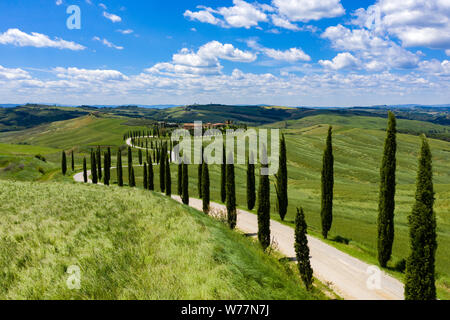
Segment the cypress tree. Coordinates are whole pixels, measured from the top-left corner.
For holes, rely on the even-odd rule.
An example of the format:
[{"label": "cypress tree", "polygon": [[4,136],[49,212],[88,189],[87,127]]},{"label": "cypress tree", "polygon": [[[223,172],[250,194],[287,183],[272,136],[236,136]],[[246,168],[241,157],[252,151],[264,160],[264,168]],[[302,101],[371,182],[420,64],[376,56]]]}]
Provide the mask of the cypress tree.
[{"label": "cypress tree", "polygon": [[221,167],[221,199],[222,203],[225,203],[226,201],[226,183],[227,179],[226,170],[227,166],[226,165],[226,157],[225,144],[223,144],[223,151],[222,155],[223,155]]},{"label": "cypress tree", "polygon": [[62,165],[61,163],[62,170],[62,174],[65,175],[66,175],[67,169],[67,162],[66,155],[65,151],[62,151]]},{"label": "cypress tree", "polygon": [[105,152],[104,157],[104,184],[107,186],[109,186],[110,182],[110,167],[109,160],[107,152]]},{"label": "cypress tree", "polygon": [[71,167],[72,171],[75,171],[75,166],[74,153],[72,149],[71,156]]},{"label": "cypress tree", "polygon": [[97,159],[96,159],[98,170],[98,180],[99,182],[102,178],[102,172],[101,155],[101,150],[99,146],[97,149]]},{"label": "cypress tree", "polygon": [[396,181],[396,151],[397,147],[396,142],[396,121],[395,116],[391,111],[389,114],[387,136],[385,142],[383,158],[380,171],[380,177],[381,177],[379,198],[378,215],[378,221],[377,225],[378,229],[378,260],[382,268],[386,266],[391,257],[394,238],[394,217],[395,203]]},{"label": "cypress tree", "polygon": [[[266,250],[270,245],[270,189],[270,185],[269,176],[267,175],[260,174],[260,178],[258,200],[258,208],[257,212],[258,224],[258,239],[263,249]],[[267,165],[262,165],[263,168],[267,168]]]},{"label": "cypress tree", "polygon": [[88,181],[87,168],[87,164],[86,157],[84,157],[83,162],[83,173],[84,183],[87,183]]},{"label": "cypress tree", "polygon": [[282,135],[280,142],[279,168],[276,178],[276,182],[277,204],[277,208],[281,219],[283,222],[287,212],[288,204],[288,187],[287,165],[286,144],[284,135]]},{"label": "cypress tree", "polygon": [[182,175],[183,165],[181,162],[178,166],[177,188],[178,194],[180,196],[182,195],[183,185],[183,179]]},{"label": "cypress tree", "polygon": [[436,300],[435,274],[435,254],[437,249],[436,230],[436,217],[433,209],[435,198],[435,194],[433,185],[432,162],[432,155],[426,138],[422,135],[422,142],[416,186],[415,203],[411,214],[409,218],[411,252],[406,265],[405,288],[405,300]]},{"label": "cypress tree", "polygon": [[210,208],[210,181],[208,164],[204,161],[203,160],[202,179],[202,197],[203,211],[205,214],[209,214]]},{"label": "cypress tree", "polygon": [[118,185],[119,187],[123,187],[123,175],[122,160],[122,156],[120,148],[118,149],[117,158],[117,173]]},{"label": "cypress tree", "polygon": [[143,186],[146,191],[148,188],[148,178],[147,163],[144,163],[143,170]]},{"label": "cypress tree", "polygon": [[96,161],[96,155],[92,150],[91,152],[91,168],[92,182],[93,184],[97,184],[98,182],[97,168]]},{"label": "cypress tree", "polygon": [[236,227],[237,219],[236,203],[235,186],[235,176],[234,163],[231,152],[228,157],[228,162],[226,166],[226,205],[227,211],[228,223],[231,229],[233,229]]},{"label": "cypress tree", "polygon": [[153,181],[154,178],[153,167],[152,157],[150,157],[149,160],[150,161],[148,165],[148,190],[153,191],[155,191],[155,184]]},{"label": "cypress tree", "polygon": [[131,175],[129,180],[130,182],[129,186],[134,188],[135,186],[136,188],[135,175],[134,168],[132,165],[131,170]]},{"label": "cypress tree", "polygon": [[165,187],[166,195],[170,197],[172,193],[171,185],[172,187],[171,180],[171,170],[169,160],[167,156],[166,159],[166,169],[165,182],[166,186]]},{"label": "cypress tree", "polygon": [[250,153],[249,158],[247,162],[247,206],[248,210],[253,210],[255,206],[256,200],[255,176],[255,165],[252,163],[254,162],[253,153]]},{"label": "cypress tree", "polygon": [[142,165],[143,160],[142,151],[143,150],[139,149],[138,154],[139,160],[139,164]]},{"label": "cypress tree", "polygon": [[131,147],[128,147],[128,154],[127,152],[128,160],[128,172],[129,184],[131,187],[131,170],[133,167],[133,162],[132,151]]},{"label": "cypress tree", "polygon": [[297,213],[295,221],[295,248],[298,265],[299,272],[302,280],[308,291],[312,288],[313,278],[313,271],[311,267],[310,260],[310,251],[308,246],[307,231],[307,226],[304,215],[303,208],[299,210],[297,207]]},{"label": "cypress tree", "polygon": [[202,172],[203,166],[204,165],[200,164],[198,166],[198,181],[197,185],[199,198],[202,199]]},{"label": "cypress tree", "polygon": [[163,145],[160,155],[160,188],[161,192],[165,193],[165,188],[166,182],[165,184],[166,168],[166,153]]},{"label": "cypress tree", "polygon": [[332,127],[329,127],[327,139],[326,146],[323,157],[323,165],[321,181],[322,200],[321,209],[322,234],[325,239],[327,239],[329,231],[330,231],[332,224],[333,217],[332,213],[333,209],[333,199],[334,177],[334,160],[332,148]]},{"label": "cypress tree", "polygon": [[188,166],[186,163],[186,161],[185,160],[183,164],[182,175],[182,182],[183,186],[182,195],[182,202],[187,205],[189,204],[189,181],[188,170]]}]

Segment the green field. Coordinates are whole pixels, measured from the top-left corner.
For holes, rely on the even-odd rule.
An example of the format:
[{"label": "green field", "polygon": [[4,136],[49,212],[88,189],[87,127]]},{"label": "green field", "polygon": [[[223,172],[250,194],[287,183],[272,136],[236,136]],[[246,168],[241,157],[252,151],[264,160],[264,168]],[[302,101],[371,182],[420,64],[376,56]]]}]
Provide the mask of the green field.
[{"label": "green field", "polygon": [[[264,254],[256,242],[228,229],[225,225],[170,199],[146,191],[60,183],[41,184],[14,182],[0,182],[0,189],[0,270],[0,299],[316,299],[325,297],[317,290],[311,293],[304,291],[296,271],[291,264],[281,262],[273,256]],[[75,265],[81,269],[81,290],[69,290],[65,284],[68,278],[67,267]]]}]

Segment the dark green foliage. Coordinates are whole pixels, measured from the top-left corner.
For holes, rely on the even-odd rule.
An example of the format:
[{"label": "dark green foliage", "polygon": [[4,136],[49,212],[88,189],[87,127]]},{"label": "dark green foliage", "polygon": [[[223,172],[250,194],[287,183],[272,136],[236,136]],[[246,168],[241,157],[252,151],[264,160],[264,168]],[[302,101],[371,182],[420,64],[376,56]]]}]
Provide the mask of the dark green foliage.
[{"label": "dark green foliage", "polygon": [[[260,180],[259,187],[257,216],[258,220],[258,239],[261,245],[264,250],[270,246],[270,190],[270,183],[269,176],[267,175],[260,174]],[[262,168],[267,168],[267,165],[262,165]]]},{"label": "dark green foliage", "polygon": [[129,186],[132,187],[136,187],[135,176],[134,168],[132,165],[131,170],[131,175],[129,180],[130,182]]},{"label": "dark green foliage", "polygon": [[141,166],[143,161],[142,151],[140,148],[138,151],[138,155],[139,163]]},{"label": "dark green foliage", "polygon": [[171,189],[172,184],[171,177],[171,169],[169,161],[169,159],[166,155],[166,164],[165,169],[166,167],[165,182],[166,186],[165,187],[166,195],[170,197],[172,193],[172,187]]},{"label": "dark green foliage", "polygon": [[154,191],[154,178],[153,165],[151,157],[149,157],[149,162],[150,160],[148,167],[148,188],[150,191]]},{"label": "dark green foliage", "polygon": [[122,154],[120,149],[119,147],[117,154],[117,172],[118,186],[121,187],[124,185],[123,182],[123,175],[122,158]]},{"label": "dark green foliage", "polygon": [[92,182],[93,184],[97,184],[98,182],[97,168],[96,161],[97,156],[96,155],[94,152],[94,151],[91,150],[91,168]]},{"label": "dark green foliage", "polygon": [[250,153],[249,158],[247,162],[247,206],[248,210],[253,210],[255,206],[256,202],[256,197],[255,176],[255,165],[252,163],[254,162],[253,153]]},{"label": "dark green foliage", "polygon": [[286,143],[284,135],[282,135],[280,142],[279,168],[276,178],[276,182],[277,204],[277,208],[281,219],[283,222],[287,212],[288,204],[288,179],[287,166]]},{"label": "dark green foliage", "polygon": [[228,223],[230,228],[233,229],[236,227],[237,219],[236,203],[235,184],[235,171],[233,157],[231,152],[228,157],[228,161],[226,167],[226,203]]},{"label": "dark green foliage", "polygon": [[435,274],[435,254],[437,249],[436,230],[436,217],[433,209],[435,198],[435,194],[433,185],[432,162],[432,157],[429,145],[425,137],[423,136],[416,187],[415,203],[411,214],[409,217],[411,252],[406,264],[405,289],[405,300],[436,300]]},{"label": "dark green foliage", "polygon": [[166,161],[167,151],[166,153],[165,148],[163,145],[160,155],[160,188],[161,192],[165,193],[165,188],[166,182],[165,184],[166,168]]},{"label": "dark green foliage", "polygon": [[189,204],[189,181],[188,166],[186,163],[186,161],[185,160],[183,164],[182,175],[182,194],[181,199],[182,197],[182,202],[187,205]]},{"label": "dark green foliage", "polygon": [[88,181],[87,166],[86,156],[85,158],[84,156],[83,163],[83,173],[84,183],[87,183]]},{"label": "dark green foliage", "polygon": [[111,185],[110,184],[110,166],[108,154],[109,153],[105,152],[104,157],[104,184],[107,186]]},{"label": "dark green foliage", "polygon": [[199,198],[202,199],[202,172],[203,166],[204,165],[200,164],[198,166],[198,180],[197,185]]},{"label": "dark green foliage", "polygon": [[99,182],[102,178],[102,171],[101,150],[99,146],[97,149],[96,157],[97,167],[98,172],[97,174],[98,176],[98,180]]},{"label": "dark green foliage", "polygon": [[209,214],[210,208],[210,181],[208,164],[204,160],[203,164],[202,175],[202,186],[201,184],[202,190],[202,202],[203,206],[202,206],[204,214]]},{"label": "dark green foliage", "polygon": [[131,170],[133,167],[133,163],[132,148],[130,147],[128,147],[128,153],[127,151],[128,161],[128,170],[129,184],[131,187]]},{"label": "dark green foliage", "polygon": [[74,153],[72,150],[71,155],[71,167],[72,171],[75,171],[75,162],[74,157]]},{"label": "dark green foliage", "polygon": [[333,199],[334,177],[334,159],[332,147],[332,127],[330,127],[328,131],[326,146],[323,157],[323,165],[321,181],[321,192],[322,190],[321,199],[322,199],[321,208],[322,236],[326,239],[331,228],[333,219]]},{"label": "dark green foliage", "polygon": [[62,158],[61,162],[62,174],[65,175],[67,171],[67,162],[66,155],[65,151],[62,151]]},{"label": "dark green foliage", "polygon": [[182,175],[183,165],[181,162],[178,166],[177,186],[178,195],[180,196],[182,195],[183,185],[183,177]]},{"label": "dark green foliage", "polygon": [[226,172],[226,157],[225,144],[223,144],[223,151],[222,153],[223,155],[221,167],[221,199],[224,204],[226,201],[226,177],[227,179]]},{"label": "dark green foliage", "polygon": [[144,163],[143,170],[143,186],[146,191],[148,188],[148,176],[147,163]]},{"label": "dark green foliage", "polygon": [[380,184],[379,202],[378,211],[378,221],[377,225],[378,229],[378,260],[381,267],[386,267],[391,257],[394,238],[394,217],[395,203],[396,181],[396,151],[397,147],[396,138],[396,121],[395,116],[391,111],[389,114],[387,136],[385,142],[383,158],[380,171],[380,175],[381,179]]},{"label": "dark green foliage", "polygon": [[308,246],[307,231],[307,226],[304,213],[303,208],[297,209],[297,213],[295,221],[295,248],[298,265],[299,272],[302,280],[308,291],[312,288],[313,278],[313,271],[311,267],[310,260],[310,251]]}]

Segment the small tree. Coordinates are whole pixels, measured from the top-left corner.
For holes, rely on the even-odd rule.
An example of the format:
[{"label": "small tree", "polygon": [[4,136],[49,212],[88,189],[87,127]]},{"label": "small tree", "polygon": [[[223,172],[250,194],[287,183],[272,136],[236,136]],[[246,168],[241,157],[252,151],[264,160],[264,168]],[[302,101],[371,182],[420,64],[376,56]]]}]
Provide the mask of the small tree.
[{"label": "small tree", "polygon": [[202,206],[204,214],[209,214],[210,208],[210,183],[209,170],[207,162],[204,158],[203,164],[202,175],[202,202],[203,206]]},{"label": "small tree", "polygon": [[87,166],[86,156],[85,158],[84,156],[83,163],[83,173],[84,183],[87,183],[88,181]]},{"label": "small tree", "polygon": [[297,213],[295,221],[295,248],[298,265],[299,272],[302,280],[308,291],[312,288],[313,278],[313,271],[311,267],[310,260],[310,251],[308,246],[307,231],[307,226],[304,215],[303,208],[299,210],[297,207]]},{"label": "small tree", "polygon": [[227,166],[226,165],[226,157],[225,144],[223,144],[222,158],[221,171],[221,199],[222,203],[225,203],[226,201],[226,183],[227,179],[226,170]]},{"label": "small tree", "polygon": [[256,200],[255,176],[255,169],[253,153],[251,152],[249,156],[249,158],[247,162],[247,206],[248,210],[253,210],[255,206]]},{"label": "small tree", "polygon": [[409,218],[410,234],[411,252],[406,264],[405,287],[405,300],[436,300],[435,272],[435,254],[437,249],[436,230],[436,216],[433,209],[435,198],[435,194],[433,185],[432,162],[432,155],[426,138],[423,135],[416,186],[415,203],[411,214]]},{"label": "small tree", "polygon": [[189,205],[189,179],[188,166],[186,163],[186,157],[184,160],[182,172],[183,191],[182,192],[182,201],[185,205]]},{"label": "small tree", "polygon": [[333,217],[332,210],[333,212],[333,199],[334,177],[334,160],[332,148],[332,127],[329,127],[327,139],[326,146],[323,157],[323,165],[321,181],[322,197],[321,211],[322,233],[323,236],[326,240],[332,225]]},{"label": "small tree", "polygon": [[171,170],[169,160],[167,156],[166,158],[166,174],[165,178],[166,190],[166,195],[170,197],[171,197],[172,192],[171,185],[172,187],[171,178]]},{"label": "small tree", "polygon": [[[260,176],[257,217],[258,219],[258,239],[263,249],[266,250],[270,245],[271,238],[270,231],[270,185],[269,176],[261,171]],[[267,165],[262,165],[262,169],[267,169]]]},{"label": "small tree", "polygon": [[117,173],[118,185],[119,187],[123,187],[124,183],[123,182],[123,174],[122,161],[122,157],[121,150],[119,147],[117,155]]},{"label": "small tree", "polygon": [[62,174],[65,175],[66,175],[67,169],[67,162],[66,155],[65,151],[62,151],[62,165],[61,163],[62,170]]},{"label": "small tree", "polygon": [[144,163],[143,170],[143,186],[146,191],[148,188],[148,178],[147,163]]},{"label": "small tree", "polygon": [[148,165],[148,190],[153,191],[155,190],[155,185],[153,181],[154,174],[153,173],[153,165],[152,158],[151,156],[148,160],[150,161]]},{"label": "small tree", "polygon": [[231,229],[233,229],[236,227],[237,219],[236,203],[235,186],[235,179],[234,160],[231,152],[228,157],[226,168],[226,205],[227,211],[228,223]]},{"label": "small tree", "polygon": [[279,168],[276,178],[276,182],[277,204],[277,208],[281,219],[283,222],[287,212],[288,204],[288,186],[287,165],[286,144],[284,135],[282,135],[280,142]]},{"label": "small tree", "polygon": [[74,152],[72,149],[71,156],[71,166],[72,172],[75,171],[75,163],[74,156]]}]

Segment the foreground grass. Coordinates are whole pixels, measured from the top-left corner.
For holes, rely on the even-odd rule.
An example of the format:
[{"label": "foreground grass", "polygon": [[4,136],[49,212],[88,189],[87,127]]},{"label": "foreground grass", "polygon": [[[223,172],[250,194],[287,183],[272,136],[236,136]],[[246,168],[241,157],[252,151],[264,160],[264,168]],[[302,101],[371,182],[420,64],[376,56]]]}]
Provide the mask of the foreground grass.
[{"label": "foreground grass", "polygon": [[[170,199],[146,191],[124,188],[62,183],[34,183],[1,181],[0,186],[0,299],[307,299],[324,298],[316,291],[310,294],[304,290],[297,275],[290,265],[286,265],[271,256],[264,254],[256,243],[199,212],[176,203]],[[65,284],[68,278],[67,269],[71,264],[81,267],[81,290],[69,290]]]}]

